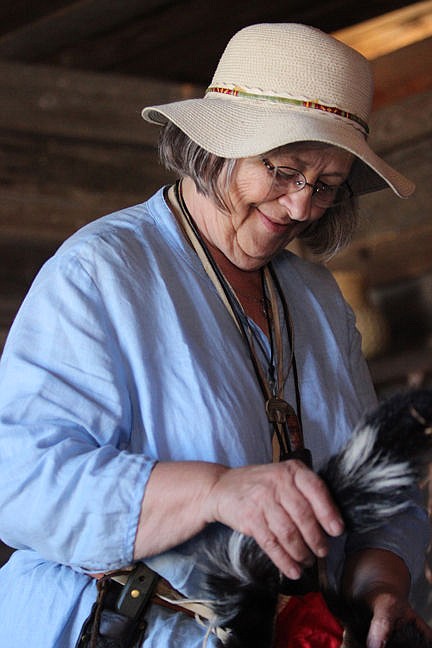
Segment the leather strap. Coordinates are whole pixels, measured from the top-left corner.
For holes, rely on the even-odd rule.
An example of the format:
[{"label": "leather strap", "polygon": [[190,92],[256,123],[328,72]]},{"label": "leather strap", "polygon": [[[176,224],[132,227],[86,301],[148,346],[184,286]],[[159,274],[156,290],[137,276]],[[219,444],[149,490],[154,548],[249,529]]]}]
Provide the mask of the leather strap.
[{"label": "leather strap", "polygon": [[142,640],[146,628],[145,615],[148,605],[153,595],[159,576],[143,563],[138,563],[132,567],[102,575],[93,576],[97,579],[97,586],[98,594],[89,616],[84,623],[75,648],[130,648]]},{"label": "leather strap", "polygon": [[97,600],[84,624],[75,648],[132,648],[144,635],[146,626],[145,614],[149,604],[156,604],[188,615],[209,629],[206,638],[211,631],[220,639],[225,641],[228,631],[215,626],[215,614],[205,600],[186,599],[165,580],[143,563],[138,564],[104,574],[91,575],[98,580],[98,595]]}]

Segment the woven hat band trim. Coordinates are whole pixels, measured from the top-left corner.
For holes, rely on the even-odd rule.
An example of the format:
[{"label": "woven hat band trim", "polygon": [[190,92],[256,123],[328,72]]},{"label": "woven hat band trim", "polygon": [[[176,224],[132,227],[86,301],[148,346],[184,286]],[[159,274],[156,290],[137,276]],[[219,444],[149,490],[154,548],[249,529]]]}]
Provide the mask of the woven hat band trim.
[{"label": "woven hat band trim", "polygon": [[319,110],[340,116],[357,123],[363,128],[367,135],[369,132],[369,128],[366,122],[356,115],[334,106],[330,106],[314,101],[308,101],[292,98],[284,97],[276,95],[268,95],[261,93],[251,92],[237,86],[231,88],[220,86],[209,86],[205,94],[213,93],[229,95],[235,97],[251,99],[257,99],[289,104],[307,108]]}]

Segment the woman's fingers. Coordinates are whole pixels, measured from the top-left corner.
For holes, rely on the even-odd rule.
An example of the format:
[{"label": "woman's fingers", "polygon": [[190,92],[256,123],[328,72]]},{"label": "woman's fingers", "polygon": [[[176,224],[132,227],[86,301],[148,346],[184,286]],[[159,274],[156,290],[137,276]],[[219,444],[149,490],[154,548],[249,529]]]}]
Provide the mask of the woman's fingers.
[{"label": "woman's fingers", "polygon": [[268,511],[265,519],[265,523],[262,528],[262,536],[258,527],[255,537],[258,543],[265,552],[279,568],[282,572],[292,579],[296,579],[300,577],[302,570],[305,566],[310,566],[313,562],[313,554],[304,539],[300,531],[286,510],[281,506],[276,506]]},{"label": "woman's fingers", "polygon": [[374,597],[373,608],[373,616],[370,627],[367,640],[367,648],[382,648],[385,643],[395,624],[401,624],[414,621],[420,631],[428,641],[432,641],[432,630],[419,615],[417,615],[407,602],[390,593],[384,592]]},{"label": "woman's fingers", "polygon": [[331,536],[337,536],[344,532],[344,523],[336,506],[332,499],[326,486],[322,479],[312,471],[307,469],[299,469],[295,471],[294,480],[296,487],[310,505],[313,512],[313,518],[325,532]]},{"label": "woman's fingers", "polygon": [[300,578],[302,571],[302,567],[279,542],[276,536],[268,530],[261,533],[258,528],[257,533],[254,537],[256,541],[261,548],[269,557],[279,570],[289,578],[293,580]]},{"label": "woman's fingers", "polygon": [[305,536],[294,521],[289,512],[285,510],[282,506],[278,507],[276,506],[267,517],[267,525],[270,531],[284,551],[296,562],[304,566],[310,565],[313,560],[313,553]]},{"label": "woman's fingers", "polygon": [[[268,523],[282,550],[295,563],[291,567],[289,577],[293,579],[294,570],[300,576],[302,568],[311,565],[315,556],[324,557],[328,551],[327,533],[331,535],[338,535],[343,532],[343,522],[337,509],[332,501],[325,485],[319,477],[300,462],[292,461],[285,468],[291,472],[292,483],[288,493],[282,492],[281,503],[284,515],[278,515],[275,522]],[[271,512],[275,517],[276,508]]]},{"label": "woman's fingers", "polygon": [[311,564],[314,556],[323,557],[327,552],[327,534],[336,535],[343,532],[343,524],[339,514],[322,480],[303,464],[295,460],[277,464],[229,470],[224,474],[216,487],[217,511],[215,519],[235,529],[253,537],[272,560],[289,578],[299,578],[303,567]]}]

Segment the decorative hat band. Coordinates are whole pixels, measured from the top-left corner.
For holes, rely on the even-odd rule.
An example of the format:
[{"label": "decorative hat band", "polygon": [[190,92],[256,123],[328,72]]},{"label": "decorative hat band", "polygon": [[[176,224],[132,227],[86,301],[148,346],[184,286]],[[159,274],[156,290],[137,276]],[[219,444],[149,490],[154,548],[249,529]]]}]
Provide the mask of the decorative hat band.
[{"label": "decorative hat band", "polygon": [[238,86],[235,86],[231,88],[222,86],[209,86],[206,91],[206,95],[213,92],[215,93],[250,99],[255,99],[264,100],[300,106],[306,108],[315,109],[319,110],[340,116],[355,122],[363,128],[367,135],[369,132],[368,124],[361,118],[354,114],[333,106],[328,106],[316,101],[308,101],[275,95],[248,91]]}]

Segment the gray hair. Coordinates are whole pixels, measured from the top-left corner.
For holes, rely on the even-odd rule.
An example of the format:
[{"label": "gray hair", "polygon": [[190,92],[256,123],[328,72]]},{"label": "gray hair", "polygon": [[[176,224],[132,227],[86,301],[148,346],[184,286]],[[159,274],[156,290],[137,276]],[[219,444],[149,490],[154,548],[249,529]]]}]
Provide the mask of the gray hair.
[{"label": "gray hair", "polygon": [[[161,130],[159,141],[159,155],[161,162],[167,170],[174,172],[179,177],[188,176],[193,180],[199,192],[213,200],[224,211],[229,211],[228,198],[229,187],[238,160],[219,157],[205,150],[189,138],[184,132],[169,120]],[[301,241],[314,255],[322,260],[328,260],[340,250],[348,245],[351,240],[357,226],[358,218],[357,201],[353,198],[348,203],[329,208],[321,218],[310,225],[298,237]],[[223,174],[224,180],[222,184],[220,180]]]},{"label": "gray hair", "polygon": [[323,216],[318,220],[310,225],[297,237],[315,256],[324,261],[328,261],[336,254],[350,243],[357,228],[359,217],[358,202],[355,196],[346,202],[327,209]]}]

